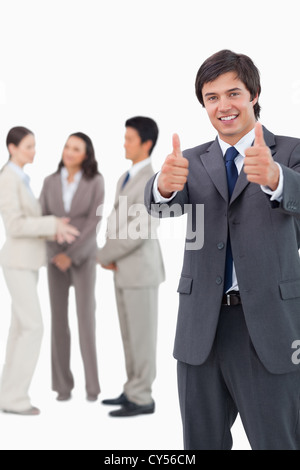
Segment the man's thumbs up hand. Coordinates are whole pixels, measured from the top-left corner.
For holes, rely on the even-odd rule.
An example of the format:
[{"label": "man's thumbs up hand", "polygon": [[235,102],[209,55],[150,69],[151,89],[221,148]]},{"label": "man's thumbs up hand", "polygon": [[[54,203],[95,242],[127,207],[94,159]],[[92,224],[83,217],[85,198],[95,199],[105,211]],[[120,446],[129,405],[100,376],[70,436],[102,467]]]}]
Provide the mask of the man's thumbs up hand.
[{"label": "man's thumbs up hand", "polygon": [[264,139],[263,128],[261,123],[257,122],[255,126],[255,139],[254,146],[266,146],[265,140]]},{"label": "man's thumbs up hand", "polygon": [[180,139],[178,135],[179,134],[174,134],[173,137],[173,150],[172,154],[179,158],[182,158],[182,153],[181,148]]},{"label": "man's thumbs up hand", "polygon": [[265,143],[262,125],[257,122],[255,128],[255,138],[254,145],[245,151],[244,172],[246,173],[248,181],[254,183],[264,186],[268,186],[274,192],[277,188],[279,183],[280,171],[278,166],[273,159],[270,149]]},{"label": "man's thumbs up hand", "polygon": [[171,197],[173,192],[178,191],[182,191],[187,180],[189,163],[187,159],[183,157],[181,149],[179,136],[175,133],[173,136],[173,150],[171,154],[167,157],[161,171],[158,181],[158,188],[160,193],[163,197],[167,198]]}]

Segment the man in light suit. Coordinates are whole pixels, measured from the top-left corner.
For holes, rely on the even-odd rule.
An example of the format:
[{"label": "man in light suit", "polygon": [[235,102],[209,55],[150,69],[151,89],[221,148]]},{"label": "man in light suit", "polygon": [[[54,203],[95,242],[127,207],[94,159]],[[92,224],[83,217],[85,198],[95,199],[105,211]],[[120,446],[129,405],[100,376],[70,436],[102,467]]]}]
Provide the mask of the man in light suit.
[{"label": "man in light suit", "polygon": [[118,417],[123,417],[154,413],[155,405],[152,395],[152,385],[156,375],[156,354],[157,332],[158,302],[158,288],[165,278],[163,261],[160,246],[155,233],[157,226],[148,214],[143,203],[145,186],[150,177],[154,174],[150,158],[158,137],[158,127],[152,119],[145,117],[135,117],[126,122],[125,147],[127,159],[133,161],[131,169],[120,177],[117,186],[114,208],[108,220],[107,238],[104,247],[98,251],[98,260],[104,268],[114,270],[115,291],[126,364],[127,378],[123,393],[116,399],[103,400],[104,405],[121,405],[121,408],[111,412],[109,416]]},{"label": "man in light suit", "polygon": [[231,428],[239,412],[252,448],[256,450],[300,450],[300,421],[299,416],[300,370],[293,358],[293,346],[300,337],[300,264],[298,252],[300,245],[300,139],[276,136],[257,123],[260,112],[258,101],[261,89],[258,70],[250,58],[225,50],[217,53],[206,60],[199,70],[196,81],[196,93],[218,133],[217,139],[181,153],[178,135],[173,137],[173,152],[167,158],[160,173],[149,181],[145,193],[145,202],[149,211],[157,217],[167,215],[175,204],[192,216],[189,206],[204,205],[204,247],[199,250],[186,249],[182,274],[179,285],[180,303],[174,356],[178,361],[178,383],[185,444],[185,449],[216,450],[230,450],[232,446]]}]

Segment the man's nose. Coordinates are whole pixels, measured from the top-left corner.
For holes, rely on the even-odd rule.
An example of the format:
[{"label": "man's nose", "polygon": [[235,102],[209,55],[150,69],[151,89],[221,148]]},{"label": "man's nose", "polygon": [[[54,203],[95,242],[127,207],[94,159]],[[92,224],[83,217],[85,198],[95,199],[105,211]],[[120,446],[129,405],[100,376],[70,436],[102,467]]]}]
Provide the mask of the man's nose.
[{"label": "man's nose", "polygon": [[219,101],[219,111],[221,112],[225,112],[231,109],[231,105],[230,100],[226,97],[221,97]]}]

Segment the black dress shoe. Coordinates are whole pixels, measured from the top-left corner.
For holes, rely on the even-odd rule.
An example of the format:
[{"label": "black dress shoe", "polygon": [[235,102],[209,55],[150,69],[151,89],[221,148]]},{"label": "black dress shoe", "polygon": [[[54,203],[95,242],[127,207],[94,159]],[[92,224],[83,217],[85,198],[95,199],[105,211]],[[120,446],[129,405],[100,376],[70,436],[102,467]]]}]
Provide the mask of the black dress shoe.
[{"label": "black dress shoe", "polygon": [[112,405],[110,406],[119,405],[125,405],[129,403],[130,403],[125,394],[123,392],[118,398],[114,399],[107,399],[102,401],[102,404],[107,405]]},{"label": "black dress shoe", "polygon": [[154,402],[148,405],[138,405],[134,403],[130,402],[128,404],[124,405],[121,409],[114,411],[113,411],[108,414],[112,417],[129,417],[146,414],[153,414],[155,411],[155,404]]}]

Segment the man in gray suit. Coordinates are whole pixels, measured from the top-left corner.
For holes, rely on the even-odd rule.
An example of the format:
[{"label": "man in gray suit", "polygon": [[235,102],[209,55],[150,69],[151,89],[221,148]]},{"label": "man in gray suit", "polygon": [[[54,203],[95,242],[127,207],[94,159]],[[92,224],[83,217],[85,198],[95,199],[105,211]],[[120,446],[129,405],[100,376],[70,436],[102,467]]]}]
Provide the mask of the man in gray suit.
[{"label": "man in gray suit", "polygon": [[298,251],[300,246],[300,140],[289,137],[275,136],[257,122],[260,112],[258,101],[261,89],[258,69],[249,57],[224,50],[207,59],[198,71],[196,82],[196,93],[218,133],[217,139],[181,153],[178,135],[173,137],[173,153],[167,157],[160,173],[149,181],[145,193],[145,202],[149,212],[158,217],[170,214],[170,206],[193,217],[193,209],[199,204],[204,204],[204,247],[198,250],[186,248],[182,276],[179,283],[180,303],[175,348],[175,356],[178,361],[178,385],[183,424],[185,449],[230,450],[232,446],[231,428],[239,412],[252,449],[257,450],[300,450],[300,370],[293,349],[300,339],[300,263]]},{"label": "man in gray suit", "polygon": [[152,168],[150,156],[155,146],[158,136],[158,126],[152,119],[145,117],[130,118],[126,123],[125,145],[126,157],[133,164],[130,170],[121,176],[117,184],[114,208],[108,220],[107,238],[104,247],[98,251],[98,260],[104,268],[114,270],[115,291],[126,364],[127,380],[122,394],[117,398],[102,401],[106,405],[121,405],[120,409],[110,412],[110,416],[117,417],[124,417],[154,413],[155,405],[152,395],[152,385],[156,375],[156,356],[158,301],[158,288],[165,278],[164,266],[160,247],[156,233],[157,223],[153,224],[153,220],[148,214],[144,204],[144,192],[146,183],[154,173]]}]

